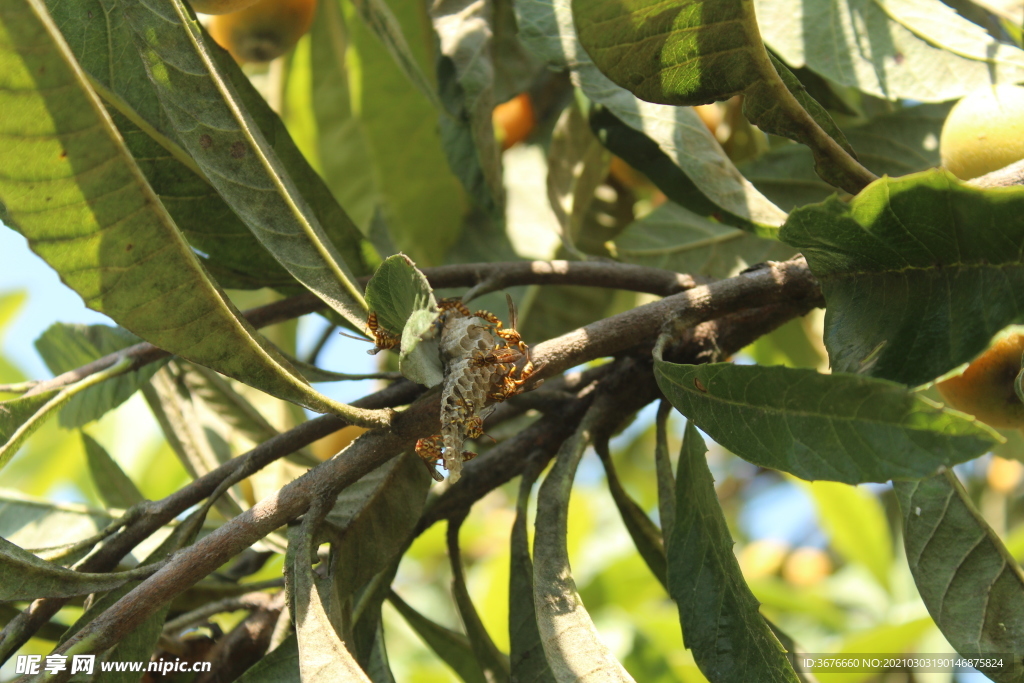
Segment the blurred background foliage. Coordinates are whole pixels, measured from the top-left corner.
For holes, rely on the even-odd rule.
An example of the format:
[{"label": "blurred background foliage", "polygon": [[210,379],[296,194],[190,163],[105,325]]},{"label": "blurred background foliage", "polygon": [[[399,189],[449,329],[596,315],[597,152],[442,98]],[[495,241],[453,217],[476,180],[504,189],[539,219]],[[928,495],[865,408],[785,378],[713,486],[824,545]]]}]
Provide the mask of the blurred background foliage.
[{"label": "blurred background foliage", "polygon": [[[366,255],[370,265],[401,249],[422,266],[519,257],[544,259],[582,253],[703,275],[727,276],[763,259],[788,257],[794,250],[679,210],[644,174],[593,141],[602,128],[600,110],[580,116],[581,98],[564,73],[551,72],[527,58],[504,77],[506,84],[526,83],[523,93],[499,106],[494,115],[496,140],[502,149],[504,187],[488,189],[505,212],[467,211],[471,198],[446,159],[454,133],[436,125],[438,104],[410,79],[409,69],[445,99],[445,71],[434,69],[435,45],[423,4],[414,0],[389,0],[415,62],[404,71],[359,16],[359,2],[321,2],[311,30],[287,55],[268,64],[247,64],[244,71],[282,118],[298,146],[373,245]],[[889,485],[810,484],[742,461],[709,441],[709,461],[742,570],[764,613],[809,652],[952,652],[922,605],[903,555],[897,504]],[[604,640],[638,682],[704,682],[681,638],[677,609],[637,552],[609,491],[606,470],[590,451],[577,476],[570,507],[568,548],[578,589]],[[6,468],[0,484],[0,535],[27,547],[45,547],[93,533],[111,519],[95,485],[82,434],[49,420]],[[56,305],[47,269],[12,232],[4,231],[4,259],[22,263],[16,277],[0,279],[0,385],[43,376],[31,344],[55,315],[65,322],[95,323],[101,318],[64,299]],[[890,103],[801,71],[871,165],[874,134],[900,126],[917,142],[906,163],[876,140],[881,170],[896,174],[937,165],[935,139],[949,104]],[[469,591],[487,631],[501,650],[508,652],[509,542],[519,478],[490,493],[464,522],[460,538]],[[778,172],[807,151],[759,132],[740,115],[741,100],[698,107],[702,121],[756,186],[784,209],[822,199],[833,191],[809,172],[803,183]],[[174,492],[192,478],[163,437],[142,395],[82,429],[115,459],[144,497],[155,500]],[[1010,432],[1002,450],[957,468],[975,503],[1018,561],[1024,558],[1024,505],[1019,496],[1024,442]],[[648,296],[580,287],[516,288],[524,336],[531,344],[649,300]],[[452,597],[444,525],[435,525],[417,539],[402,560],[393,588],[402,600],[446,628],[463,631]],[[612,442],[612,462],[623,488],[657,522],[657,513],[654,406],[647,406]],[[310,318],[264,330],[280,348],[331,369],[355,373],[378,369],[358,342],[325,335],[325,321]],[[829,370],[822,339],[822,314],[817,312],[763,337],[735,357],[736,362]],[[459,680],[389,602],[384,609],[387,648],[396,680],[429,683]],[[566,189],[548,174],[549,160],[570,152],[596,176],[587,208],[568,223],[547,202]],[[236,488],[237,502],[251,504],[303,470],[283,460]],[[952,681],[956,675],[904,672],[816,675],[821,683]],[[232,382],[279,431],[305,419],[300,410]],[[373,381],[317,385],[332,398],[349,401],[371,391]],[[240,309],[281,297],[271,290],[230,291]],[[356,434],[348,430],[311,449],[322,460]],[[46,654],[58,634],[44,630],[20,652]],[[281,577],[279,554],[244,583],[256,583]],[[675,461],[685,423],[676,412],[670,421],[669,447]],[[239,454],[254,442],[221,432],[226,455]],[[83,612],[80,605],[64,607],[55,620],[69,625]],[[213,621],[226,633],[244,614],[218,615]],[[32,320],[30,335],[9,333],[21,320]],[[189,371],[185,363],[163,367],[161,376]],[[0,680],[11,680],[13,660],[0,670]],[[479,305],[501,311],[498,295]],[[201,584],[181,600],[201,598]],[[959,674],[955,680],[981,680],[980,675]],[[0,605],[5,622],[13,607]]]}]

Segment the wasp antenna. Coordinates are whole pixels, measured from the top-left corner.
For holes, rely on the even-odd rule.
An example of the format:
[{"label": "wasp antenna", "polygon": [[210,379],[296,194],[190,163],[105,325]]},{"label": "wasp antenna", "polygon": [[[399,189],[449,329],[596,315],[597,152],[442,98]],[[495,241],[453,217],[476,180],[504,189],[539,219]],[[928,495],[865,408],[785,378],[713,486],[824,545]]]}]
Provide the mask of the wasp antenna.
[{"label": "wasp antenna", "polygon": [[360,337],[354,335],[348,334],[342,331],[337,332],[342,336],[354,339],[360,341],[371,343],[374,343],[372,339]]}]

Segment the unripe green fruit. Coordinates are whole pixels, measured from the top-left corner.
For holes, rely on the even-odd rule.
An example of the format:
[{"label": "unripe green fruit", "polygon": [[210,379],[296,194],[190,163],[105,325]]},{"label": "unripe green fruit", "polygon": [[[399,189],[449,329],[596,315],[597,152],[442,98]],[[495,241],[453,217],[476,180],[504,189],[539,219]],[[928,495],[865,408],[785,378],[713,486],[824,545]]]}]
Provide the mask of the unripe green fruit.
[{"label": "unripe green fruit", "polygon": [[191,7],[198,13],[213,15],[218,15],[236,12],[255,4],[258,0],[189,0]]},{"label": "unripe green fruit", "polygon": [[962,180],[969,180],[997,170],[1024,158],[1024,87],[1012,85],[985,86],[965,97],[952,108],[943,126],[940,139],[940,153],[943,166]]}]

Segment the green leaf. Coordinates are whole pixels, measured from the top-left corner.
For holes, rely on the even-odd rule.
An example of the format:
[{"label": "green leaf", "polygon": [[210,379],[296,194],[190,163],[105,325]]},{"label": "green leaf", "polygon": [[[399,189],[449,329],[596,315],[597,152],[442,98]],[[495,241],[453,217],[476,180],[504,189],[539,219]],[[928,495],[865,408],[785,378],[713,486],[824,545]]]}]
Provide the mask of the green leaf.
[{"label": "green leaf", "polygon": [[[776,207],[778,218],[759,223],[726,210],[710,199],[673,159],[676,152],[673,145],[661,145],[642,131],[634,129],[619,118],[606,106],[597,104],[591,107],[589,123],[592,129],[607,149],[647,176],[670,200],[702,216],[713,216],[724,224],[739,227],[765,237],[776,237],[778,230],[777,226],[785,219],[782,211]],[[690,134],[701,124],[698,115],[697,119],[680,128]],[[818,179],[811,169],[811,174],[819,184],[831,187]],[[686,109],[672,107],[676,111],[686,111]],[[741,176],[743,184],[749,182],[745,177]],[[678,144],[687,144],[681,139]],[[656,122],[651,120],[652,128]]]},{"label": "green leaf", "polygon": [[[204,255],[201,259],[223,286],[246,288],[295,285],[295,279],[275,260],[205,178],[195,162],[182,147],[170,122],[161,109],[154,86],[149,80],[142,59],[131,55],[136,54],[132,30],[113,0],[81,0],[74,3],[49,2],[50,13],[67,38],[76,57],[98,91],[133,156],[187,240]],[[337,204],[295,146],[280,120],[231,59],[214,51],[220,67],[284,165],[300,187],[333,242],[357,274],[366,274],[360,255],[359,234],[339,212]],[[105,16],[106,21],[89,21],[91,16]]]},{"label": "green leaf", "polygon": [[926,102],[936,102],[958,98],[989,82],[1018,82],[1024,79],[1024,52],[1008,44],[998,42],[982,28],[961,16],[946,4],[936,0],[811,0],[797,2],[770,0],[755,0],[759,26],[766,43],[793,67],[806,66],[836,82],[888,100],[911,99]]},{"label": "green leaf", "polygon": [[298,645],[296,633],[292,633],[276,648],[265,655],[237,679],[239,683],[301,683]]},{"label": "green leaf", "polygon": [[632,223],[614,240],[616,256],[627,263],[719,278],[733,275],[753,264],[769,260],[783,260],[791,257],[796,250],[778,241],[763,238],[699,215],[673,202],[669,202],[660,206],[643,218]]},{"label": "green leaf", "polygon": [[382,623],[378,619],[377,626],[377,631],[374,639],[369,662],[366,667],[367,674],[374,683],[396,683],[394,676],[391,670],[386,648]]},{"label": "green leaf", "polygon": [[24,290],[18,290],[0,293],[0,340],[2,340],[7,328],[23,307],[28,297],[28,293]]},{"label": "green leaf", "polygon": [[397,254],[386,259],[367,284],[366,299],[371,310],[377,314],[378,325],[391,335],[400,338],[400,369],[405,377],[429,386],[434,386],[442,380],[440,362],[436,350],[436,343],[420,344],[432,329],[438,314],[437,302],[426,278],[405,254]]},{"label": "green leaf", "polygon": [[436,311],[436,301],[426,278],[416,267],[412,260],[403,254],[397,254],[387,258],[381,265],[367,284],[366,291],[366,298],[371,311],[377,314],[377,322],[387,332],[396,337],[401,337],[406,322],[415,311],[430,310]]},{"label": "green leaf", "polygon": [[510,543],[509,625],[510,645],[510,670],[514,680],[535,683],[556,683],[546,659],[536,618],[533,596],[533,566],[530,554],[527,524],[529,500],[532,489],[541,470],[534,460],[524,471],[520,484],[516,506],[516,516],[512,529]]},{"label": "green leaf", "polygon": [[388,596],[389,601],[423,640],[465,683],[488,683],[466,636],[438,624],[420,614],[392,591]]},{"label": "green leaf", "polygon": [[21,547],[36,549],[64,546],[95,535],[116,519],[107,512],[88,508],[78,504],[58,503],[28,497],[17,491],[0,489],[0,536]]},{"label": "green leaf", "polygon": [[137,164],[184,237],[197,251],[201,261],[221,286],[239,289],[254,289],[266,286],[295,288],[299,283],[260,243],[242,220],[208,182],[188,155],[177,143],[151,127],[114,94],[104,90],[99,90],[109,113]]},{"label": "green leaf", "polygon": [[[843,128],[850,143],[857,149],[860,162],[877,175],[901,176],[940,165],[938,142],[941,128],[953,103],[942,103],[905,107],[872,119],[861,125]],[[741,171],[767,196],[784,209],[791,211],[797,207],[826,200],[836,190],[819,179],[812,171],[813,160],[810,150],[800,145],[784,145],[775,148],[756,160],[740,166]]]},{"label": "green leaf", "polygon": [[727,363],[680,365],[662,361],[656,348],[655,374],[659,385],[674,406],[712,438],[737,455],[757,465],[785,471],[807,480],[825,479],[849,484],[926,477],[943,465],[950,466],[980,456],[1001,438],[993,430],[963,414],[947,410],[893,382],[845,374],[822,375],[813,370],[780,367],[738,366]]},{"label": "green leaf", "polygon": [[[231,456],[230,450],[219,435],[204,424],[202,406],[195,401],[184,379],[184,370],[178,363],[171,363],[155,375],[150,384],[142,388],[142,392],[167,442],[190,476],[194,479],[204,476],[229,460]],[[228,520],[242,513],[244,502],[236,487],[232,487],[223,495],[216,498],[214,504],[219,512]]]},{"label": "green leaf", "polygon": [[18,175],[0,171],[0,200],[5,221],[27,237],[31,245],[89,305],[160,348],[208,366],[279,397],[324,412],[346,413],[345,407],[311,390],[239,315],[204,271],[130,156],[119,135],[42,6],[34,3],[28,12],[22,3],[6,0],[0,36],[0,139],[10,166]]},{"label": "green leaf", "polygon": [[673,531],[676,514],[675,509],[675,493],[676,485],[669,453],[667,432],[668,420],[672,407],[669,401],[662,399],[659,404],[655,422],[655,464],[657,480],[659,520],[662,531],[663,540],[670,537]]},{"label": "green leaf", "polygon": [[114,573],[92,573],[78,572],[43,560],[5,539],[0,537],[0,601],[29,600],[47,597],[70,597],[114,589],[133,579],[138,572],[133,571]]},{"label": "green leaf", "polygon": [[86,377],[78,382],[67,386],[59,390],[55,389],[6,401],[0,402],[0,470],[4,467],[17,452],[27,439],[51,416],[71,399],[78,394],[126,371],[132,362],[126,358],[122,358],[106,369]]},{"label": "green leaf", "polygon": [[572,436],[562,443],[554,464],[541,486],[538,495],[534,552],[534,605],[537,617],[537,624],[547,661],[555,680],[588,683],[599,681],[634,681],[630,675],[602,641],[595,626],[580,597],[570,568],[567,547],[568,507],[575,474],[599,415],[592,409]]},{"label": "green leaf", "polygon": [[[103,325],[74,325],[62,323],[54,323],[33,343],[49,369],[55,376],[85,365],[102,357],[129,347],[142,340],[122,329]],[[72,398],[60,412],[59,421],[63,428],[78,428],[101,417],[126,401],[163,366],[162,362],[150,363],[135,371],[122,374],[91,388]]]},{"label": "green leaf", "polygon": [[[784,213],[757,191],[740,173],[725,155],[720,146],[692,109],[660,105],[642,101],[624,88],[617,86],[602,73],[587,54],[578,40],[569,0],[523,0],[515,3],[520,39],[535,54],[557,69],[570,67],[574,81],[592,102],[605,106],[616,118],[656,143],[658,151],[666,156],[674,166],[678,167],[707,200],[743,221],[764,226],[779,226],[785,218]],[[633,165],[643,168],[628,157],[623,157]]]},{"label": "green leaf", "polygon": [[814,320],[809,317],[790,320],[745,348],[740,352],[751,357],[756,364],[765,366],[776,365],[785,365],[789,367],[820,369],[828,356],[819,349],[817,332],[813,330]]},{"label": "green leaf", "polygon": [[577,0],[572,5],[579,38],[595,63],[611,80],[646,101],[670,105],[696,105],[744,94],[743,111],[747,118],[765,132],[788,137],[811,147],[818,174],[828,182],[854,193],[872,180],[874,176],[855,161],[855,155],[836,125],[787,67],[767,53],[759,35],[752,3],[729,0],[688,0],[667,5],[651,0],[600,2]]},{"label": "green leaf", "polygon": [[[360,324],[366,307],[353,275],[299,191],[300,178],[292,178],[250,114],[240,103],[231,81],[222,74],[198,24],[180,0],[151,6],[143,2],[122,3],[121,7],[161,103],[182,145],[211,183],[267,249],[290,273],[331,307],[352,322]],[[201,109],[194,106],[197,100],[205,103]]]},{"label": "green leaf", "polygon": [[94,485],[107,506],[126,510],[136,504],[143,502],[145,498],[131,480],[109,454],[97,441],[83,431],[81,435]]},{"label": "green leaf", "polygon": [[605,470],[609,490],[626,528],[638,552],[656,579],[667,588],[667,576],[665,550],[661,531],[637,503],[625,490],[616,472],[606,441],[595,445],[596,450],[600,457]]},{"label": "green leaf", "polygon": [[311,103],[317,129],[316,142],[323,177],[338,201],[363,233],[368,234],[380,199],[368,139],[351,92],[353,85],[350,78],[348,60],[354,56],[349,45],[348,29],[338,1],[318,2],[316,17],[310,30]]},{"label": "green leaf", "polygon": [[[353,101],[359,103],[358,114],[372,158],[375,177],[382,202],[382,216],[393,244],[421,264],[434,265],[441,263],[447,250],[458,240],[467,203],[459,181],[448,168],[438,128],[438,110],[419,89],[415,89],[388,49],[363,21],[353,21],[354,11],[345,3],[352,49],[346,54]],[[422,70],[432,72],[434,65],[434,40],[426,6],[416,0],[391,0],[388,4],[406,37],[411,53]]]},{"label": "green leaf", "polygon": [[402,24],[384,0],[352,0],[352,5],[365,23],[387,50],[396,64],[412,85],[438,109],[442,107],[433,82],[426,74],[421,65],[424,54],[416,54],[406,39]]},{"label": "green leaf", "polygon": [[509,682],[516,679],[511,679],[509,657],[500,651],[492,640],[479,616],[470,596],[464,575],[458,538],[459,530],[462,523],[462,519],[448,521],[448,551],[452,572],[452,592],[471,647],[486,680],[490,683]]},{"label": "green leaf", "polygon": [[983,520],[954,474],[946,472],[915,482],[896,482],[895,488],[903,515],[905,544],[908,562],[922,599],[946,639],[963,656],[984,656],[990,654],[1014,654],[1009,668],[999,672],[984,671],[990,678],[1001,683],[1021,681],[1019,666],[1024,645],[1024,574],[993,531]]},{"label": "green leaf", "polygon": [[504,215],[504,194],[501,151],[496,140],[492,115],[496,101],[495,88],[496,66],[492,57],[494,5],[483,0],[444,0],[433,5],[429,11],[438,37],[441,56],[437,68],[441,99],[449,115],[441,118],[441,127],[450,166],[478,205],[497,220]]},{"label": "green leaf", "polygon": [[579,255],[575,245],[596,190],[607,177],[611,157],[591,130],[578,102],[573,101],[561,114],[553,132],[548,152],[548,167],[547,184],[548,198],[561,227],[562,243],[574,257]]},{"label": "green leaf", "polygon": [[339,601],[353,594],[376,574],[390,565],[405,548],[408,540],[419,519],[432,480],[418,456],[411,452],[390,460],[342,491],[326,520],[334,529],[339,541],[332,546],[333,574]]},{"label": "green leaf", "polygon": [[315,553],[314,534],[318,515],[311,511],[305,516],[302,524],[290,528],[288,545],[292,574],[291,581],[299,659],[300,676],[303,683],[333,682],[337,681],[370,683],[365,673],[359,666],[336,631],[328,615],[329,606],[324,603],[330,600],[330,593],[315,579],[312,569],[312,559]]},{"label": "green leaf", "polygon": [[820,481],[805,485],[814,500],[818,515],[818,522],[829,538],[831,547],[848,561],[858,563],[867,568],[883,587],[888,588],[893,559],[893,543],[884,509],[876,496],[864,489],[831,482]]},{"label": "green leaf", "polygon": [[728,683],[741,680],[778,681],[797,683],[798,679],[786,657],[785,650],[759,612],[759,603],[747,587],[732,549],[733,542],[714,488],[714,481],[705,459],[706,445],[691,420],[687,425],[677,470],[676,511],[673,533],[667,544],[669,592],[678,605],[685,641],[701,671],[711,683]]},{"label": "green leaf", "polygon": [[944,171],[934,170],[896,179],[881,178],[848,204],[837,199],[795,210],[781,232],[781,239],[801,250],[820,283],[827,303],[824,339],[834,371],[857,372],[913,385],[923,384],[971,359],[985,349],[991,337],[1008,324],[1024,321],[1024,188],[980,190],[966,186]]}]

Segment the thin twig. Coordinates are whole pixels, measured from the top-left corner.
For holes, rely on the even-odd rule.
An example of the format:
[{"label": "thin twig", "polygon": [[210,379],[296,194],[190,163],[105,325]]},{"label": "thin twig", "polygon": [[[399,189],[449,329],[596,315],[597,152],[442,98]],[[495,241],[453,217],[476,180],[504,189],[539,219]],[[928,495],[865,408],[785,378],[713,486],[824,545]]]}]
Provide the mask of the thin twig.
[{"label": "thin twig", "polygon": [[318,357],[326,345],[333,337],[334,332],[337,328],[336,324],[330,322],[325,328],[318,339],[317,342],[305,358],[305,362],[311,365],[316,365]]},{"label": "thin twig", "polygon": [[226,598],[205,604],[198,608],[175,618],[165,623],[162,631],[165,636],[176,637],[178,633],[206,621],[212,616],[217,614],[242,610],[253,610],[267,607],[273,598],[270,594],[262,592],[250,592],[239,596]]}]

